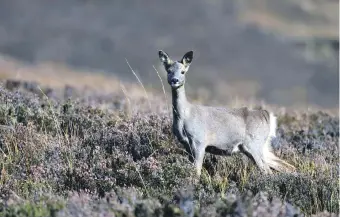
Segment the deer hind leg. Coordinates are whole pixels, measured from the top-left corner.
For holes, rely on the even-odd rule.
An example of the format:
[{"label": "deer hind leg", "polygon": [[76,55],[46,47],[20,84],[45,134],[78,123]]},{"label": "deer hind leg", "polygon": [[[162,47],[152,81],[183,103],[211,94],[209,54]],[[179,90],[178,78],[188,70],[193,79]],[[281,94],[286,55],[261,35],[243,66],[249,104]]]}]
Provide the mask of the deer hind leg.
[{"label": "deer hind leg", "polygon": [[242,151],[248,158],[252,159],[257,166],[261,171],[262,173],[267,174],[272,174],[272,172],[270,168],[264,160],[262,152],[261,151],[263,150],[255,148],[257,147],[255,142],[250,142],[245,145],[241,145],[240,147],[240,151]]},{"label": "deer hind leg", "polygon": [[268,139],[263,147],[262,152],[264,158],[263,158],[267,165],[271,168],[277,171],[282,172],[295,172],[296,170],[296,168],[292,165],[283,160],[276,156],[274,154],[271,148],[270,144],[270,140]]}]

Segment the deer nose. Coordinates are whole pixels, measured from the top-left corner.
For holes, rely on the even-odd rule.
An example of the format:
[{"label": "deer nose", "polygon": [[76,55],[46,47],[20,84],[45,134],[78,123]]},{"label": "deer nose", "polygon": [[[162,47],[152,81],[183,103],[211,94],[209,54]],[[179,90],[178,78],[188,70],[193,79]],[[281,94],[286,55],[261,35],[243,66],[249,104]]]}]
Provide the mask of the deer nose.
[{"label": "deer nose", "polygon": [[180,81],[176,78],[172,78],[171,81],[171,83],[176,83]]}]

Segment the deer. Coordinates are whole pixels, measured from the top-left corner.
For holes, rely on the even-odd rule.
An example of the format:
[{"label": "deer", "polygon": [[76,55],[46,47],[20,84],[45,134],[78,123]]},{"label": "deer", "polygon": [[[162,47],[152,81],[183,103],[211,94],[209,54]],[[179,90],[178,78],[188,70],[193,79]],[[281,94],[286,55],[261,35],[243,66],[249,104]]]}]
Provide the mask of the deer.
[{"label": "deer", "polygon": [[291,172],[295,171],[295,167],[274,155],[271,143],[272,139],[276,137],[277,122],[277,118],[273,113],[261,108],[257,109],[251,109],[247,107],[236,108],[214,107],[203,105],[193,104],[188,101],[185,90],[186,75],[193,60],[193,51],[189,51],[178,61],[173,61],[166,52],[159,50],[158,53],[159,59],[167,73],[167,80],[172,92],[172,113],[173,117],[172,124],[172,132],[188,153],[190,162],[194,163],[197,175],[200,176],[202,168],[204,156],[206,152],[218,155],[231,155],[235,153],[239,153],[244,154],[253,161],[263,174],[273,174],[272,169],[281,172]]}]

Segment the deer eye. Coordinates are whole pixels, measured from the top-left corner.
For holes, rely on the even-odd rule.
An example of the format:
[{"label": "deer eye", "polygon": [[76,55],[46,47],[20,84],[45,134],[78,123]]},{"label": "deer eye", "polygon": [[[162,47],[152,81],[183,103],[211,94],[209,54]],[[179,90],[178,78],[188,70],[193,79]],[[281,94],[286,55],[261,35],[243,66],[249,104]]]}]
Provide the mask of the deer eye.
[{"label": "deer eye", "polygon": [[182,71],[181,74],[185,74],[185,71]]}]

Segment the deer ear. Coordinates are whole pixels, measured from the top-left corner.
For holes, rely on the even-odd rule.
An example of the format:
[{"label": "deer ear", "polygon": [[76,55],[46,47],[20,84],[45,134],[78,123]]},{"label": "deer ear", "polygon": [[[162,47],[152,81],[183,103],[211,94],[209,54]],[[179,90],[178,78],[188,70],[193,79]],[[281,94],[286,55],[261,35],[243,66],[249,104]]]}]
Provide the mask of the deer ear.
[{"label": "deer ear", "polygon": [[158,53],[160,61],[164,64],[170,64],[171,62],[171,60],[168,54],[165,52],[161,50],[158,52]]},{"label": "deer ear", "polygon": [[190,65],[193,59],[193,51],[190,51],[186,53],[183,57],[181,61],[181,63],[183,63],[185,65]]}]

